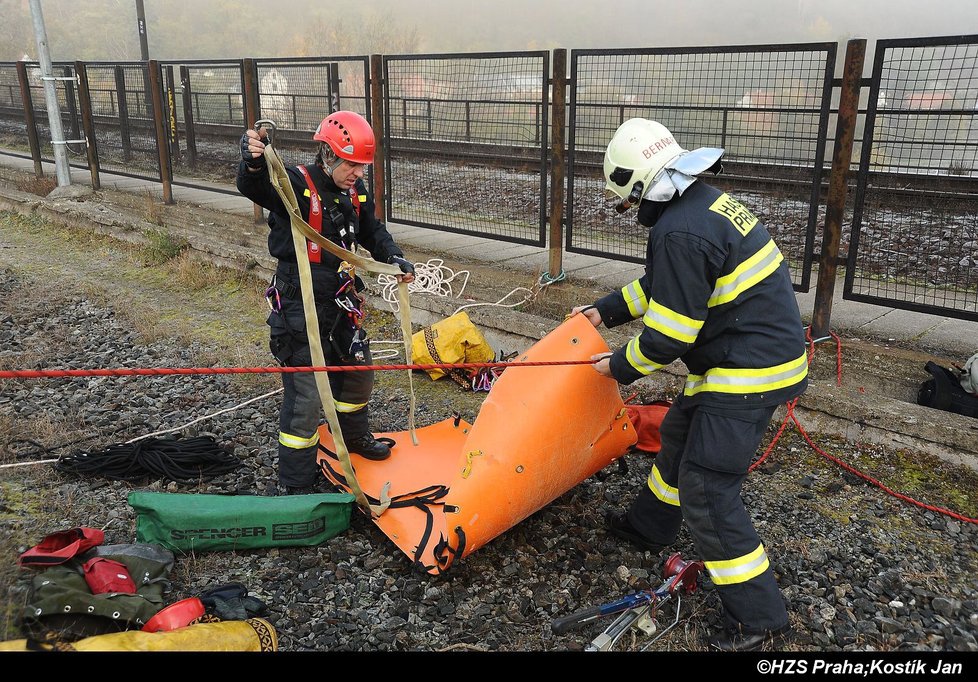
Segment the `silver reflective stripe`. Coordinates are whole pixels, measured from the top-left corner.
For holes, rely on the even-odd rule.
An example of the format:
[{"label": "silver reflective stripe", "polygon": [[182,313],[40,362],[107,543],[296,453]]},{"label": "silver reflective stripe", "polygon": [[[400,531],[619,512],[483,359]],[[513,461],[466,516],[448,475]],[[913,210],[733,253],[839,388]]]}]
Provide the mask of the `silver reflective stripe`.
[{"label": "silver reflective stripe", "polygon": [[730,274],[718,279],[716,286],[708,302],[708,306],[712,307],[733,301],[742,293],[764,279],[777,269],[783,260],[783,256],[772,239],[765,246],[739,266]]},{"label": "silver reflective stripe", "polygon": [[626,345],[626,358],[631,366],[637,371],[644,375],[648,375],[655,371],[661,369],[664,365],[651,361],[641,352],[640,348],[639,337],[635,337]]},{"label": "silver reflective stripe", "polygon": [[648,307],[648,300],[639,280],[635,280],[623,287],[621,291],[625,302],[633,319],[642,316],[646,311]]},{"label": "silver reflective stripe", "polygon": [[650,489],[659,500],[667,504],[680,507],[679,492],[678,488],[670,486],[664,482],[659,471],[654,464],[648,478],[648,484]]},{"label": "silver reflective stripe", "polygon": [[643,319],[645,325],[671,338],[687,343],[693,343],[704,323],[671,310],[651,300],[648,309]]},{"label": "silver reflective stripe", "polygon": [[294,449],[302,449],[313,446],[319,443],[319,434],[317,430],[310,438],[305,438],[282,432],[279,433],[279,443],[287,447]]},{"label": "silver reflective stripe", "polygon": [[704,561],[705,565],[710,574],[712,581],[717,585],[725,585],[743,583],[763,573],[769,566],[769,560],[762,544],[757,549],[745,555],[734,559],[722,561]]},{"label": "silver reflective stripe", "polygon": [[804,352],[800,357],[787,363],[767,368],[747,369],[715,368],[707,371],[705,375],[688,374],[683,394],[692,395],[704,391],[711,391],[731,393],[756,393],[777,389],[796,384],[806,377],[808,372],[807,356]]}]

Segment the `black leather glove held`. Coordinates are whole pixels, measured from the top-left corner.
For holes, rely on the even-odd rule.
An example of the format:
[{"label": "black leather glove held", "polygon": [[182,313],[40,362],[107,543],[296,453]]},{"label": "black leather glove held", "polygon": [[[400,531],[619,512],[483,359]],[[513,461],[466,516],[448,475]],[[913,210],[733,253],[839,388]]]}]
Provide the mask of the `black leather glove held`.
[{"label": "black leather glove held", "polygon": [[391,256],[388,262],[398,266],[404,274],[415,274],[415,269],[413,264],[409,261],[400,256]]},{"label": "black leather glove held", "polygon": [[246,133],[242,135],[240,143],[242,160],[243,159],[247,166],[255,169],[262,168],[266,163],[263,155],[253,158],[252,153],[249,149],[249,138]]}]

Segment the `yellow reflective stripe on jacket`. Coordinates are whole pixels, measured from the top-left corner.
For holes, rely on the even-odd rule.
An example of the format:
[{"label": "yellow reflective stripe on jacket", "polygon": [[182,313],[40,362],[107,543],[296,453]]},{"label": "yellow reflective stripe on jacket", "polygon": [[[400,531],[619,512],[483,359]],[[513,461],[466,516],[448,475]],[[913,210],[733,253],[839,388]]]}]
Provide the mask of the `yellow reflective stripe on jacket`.
[{"label": "yellow reflective stripe on jacket", "polygon": [[790,386],[800,382],[807,376],[808,370],[807,356],[804,352],[797,359],[771,367],[751,369],[729,368],[716,368],[708,370],[704,375],[688,374],[683,395],[691,396],[704,391],[723,393],[760,393]]},{"label": "yellow reflective stripe on jacket", "polygon": [[738,266],[733,272],[718,279],[714,290],[708,302],[708,306],[712,307],[733,301],[742,293],[762,281],[777,269],[783,260],[783,256],[773,240],[771,240],[756,253]]},{"label": "yellow reflective stripe on jacket", "polygon": [[630,365],[637,371],[644,375],[648,375],[655,371],[661,369],[664,365],[654,362],[646,357],[642,352],[640,348],[639,337],[635,337],[626,346],[625,356]]},{"label": "yellow reflective stripe on jacket", "polygon": [[335,401],[335,408],[338,413],[351,413],[356,412],[366,407],[367,403],[348,403],[339,401]]},{"label": "yellow reflective stripe on jacket", "polygon": [[769,566],[769,561],[762,543],[758,548],[748,554],[730,560],[718,561],[703,561],[709,573],[714,585],[726,585],[742,583],[748,581],[764,572]]},{"label": "yellow reflective stripe on jacket", "polygon": [[671,338],[687,343],[693,343],[704,323],[703,321],[693,319],[669,309],[653,300],[651,300],[643,319],[645,325]]},{"label": "yellow reflective stripe on jacket", "polygon": [[366,194],[358,194],[357,196],[359,200],[362,203],[366,203],[367,199],[368,198]]},{"label": "yellow reflective stripe on jacket", "polygon": [[680,507],[679,492],[678,488],[670,486],[664,482],[657,467],[653,464],[652,469],[648,478],[648,486],[655,496],[661,501],[667,504]]},{"label": "yellow reflective stripe on jacket", "polygon": [[279,433],[279,443],[287,447],[294,449],[304,449],[319,444],[319,434],[317,430],[311,437],[305,438],[282,432]]},{"label": "yellow reflective stripe on jacket", "polygon": [[641,285],[640,280],[636,279],[622,288],[621,292],[632,318],[637,318],[642,316],[646,311],[648,307],[648,299],[646,294]]}]

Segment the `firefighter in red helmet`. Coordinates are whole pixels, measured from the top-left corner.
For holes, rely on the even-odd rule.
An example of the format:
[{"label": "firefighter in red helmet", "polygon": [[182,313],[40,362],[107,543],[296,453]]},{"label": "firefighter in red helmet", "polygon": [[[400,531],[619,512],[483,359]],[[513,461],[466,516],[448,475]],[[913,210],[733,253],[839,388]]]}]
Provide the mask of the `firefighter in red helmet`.
[{"label": "firefighter in red helmet", "polygon": [[[376,140],[369,122],[354,111],[336,111],[322,121],[312,138],[321,143],[313,164],[286,167],[303,219],[320,234],[350,251],[363,246],[375,260],[398,265],[403,273],[398,278],[408,283],[414,279],[414,269],[383,224],[374,217],[374,204],[363,181],[365,167],[373,162]],[[276,272],[266,293],[271,310],[267,320],[270,330],[270,351],[284,366],[310,366],[312,361],[301,298],[298,267],[289,214],[270,182],[263,152],[267,139],[267,130],[248,130],[241,136],[241,157],[236,182],[239,192],[268,211],[268,252],[279,260]],[[326,364],[372,364],[369,342],[363,327],[363,282],[350,271],[349,265],[307,239],[306,244]],[[284,395],[281,408],[278,453],[280,486],[288,493],[314,492],[325,480],[317,468],[318,431],[322,409],[313,373],[282,373]],[[372,371],[333,372],[328,375],[340,424],[349,451],[373,461],[390,457],[390,446],[374,438],[370,430],[368,404],[374,380]]]}]

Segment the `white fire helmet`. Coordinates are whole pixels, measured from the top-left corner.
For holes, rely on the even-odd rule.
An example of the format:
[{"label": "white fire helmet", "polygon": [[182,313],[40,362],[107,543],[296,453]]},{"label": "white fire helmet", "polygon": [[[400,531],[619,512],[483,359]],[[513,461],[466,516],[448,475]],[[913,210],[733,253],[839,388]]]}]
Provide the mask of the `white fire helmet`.
[{"label": "white fire helmet", "polygon": [[[649,188],[654,178],[671,162],[686,150],[679,145],[666,127],[655,121],[639,118],[632,118],[621,124],[608,145],[604,158],[604,173],[607,191],[632,204],[637,203]],[[635,187],[641,181],[641,187]]]}]

